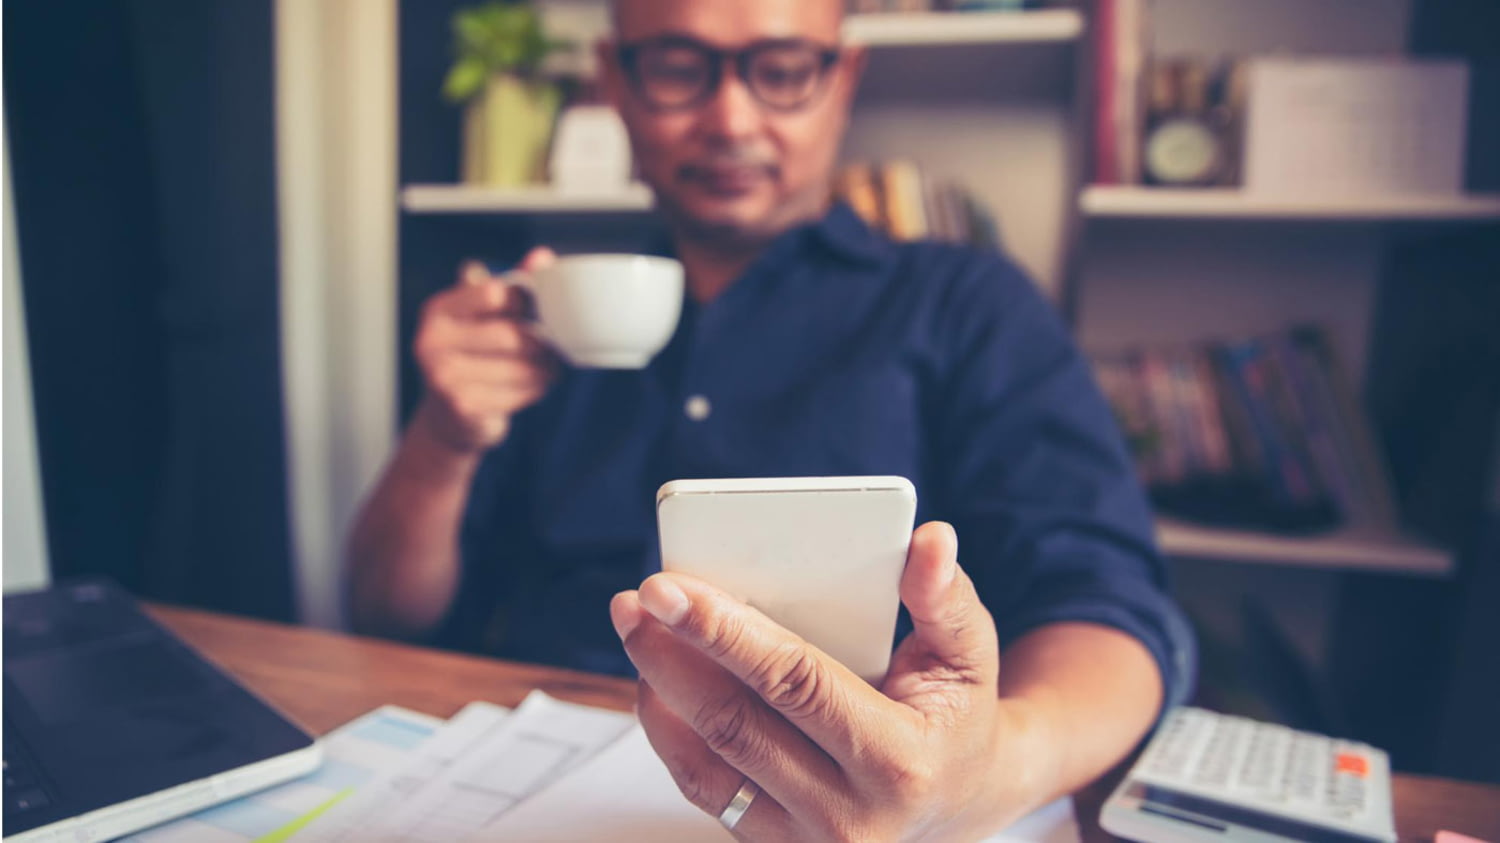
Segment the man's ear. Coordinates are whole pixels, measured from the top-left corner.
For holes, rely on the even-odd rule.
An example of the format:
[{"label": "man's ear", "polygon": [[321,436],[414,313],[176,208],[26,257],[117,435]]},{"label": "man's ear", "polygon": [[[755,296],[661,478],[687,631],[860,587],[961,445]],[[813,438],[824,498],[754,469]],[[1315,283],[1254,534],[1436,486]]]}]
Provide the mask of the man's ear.
[{"label": "man's ear", "polygon": [[611,39],[603,38],[595,43],[595,51],[600,93],[604,100],[618,111],[623,111],[624,99],[629,94],[626,88],[623,69],[620,65],[616,43]]},{"label": "man's ear", "polygon": [[868,51],[864,45],[845,46],[841,51],[839,65],[836,72],[841,75],[841,82],[845,89],[845,100],[851,103],[855,96],[867,65]]}]

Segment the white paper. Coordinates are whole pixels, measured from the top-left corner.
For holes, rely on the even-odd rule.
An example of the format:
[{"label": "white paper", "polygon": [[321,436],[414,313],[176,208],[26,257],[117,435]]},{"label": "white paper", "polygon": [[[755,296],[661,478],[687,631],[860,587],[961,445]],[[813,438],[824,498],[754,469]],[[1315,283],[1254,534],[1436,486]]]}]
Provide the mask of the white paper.
[{"label": "white paper", "polygon": [[1370,58],[1270,57],[1253,60],[1250,69],[1244,164],[1246,190],[1260,195],[1312,197],[1403,194],[1454,194],[1462,191],[1467,107],[1468,67],[1458,61]]},{"label": "white paper", "polygon": [[388,812],[356,828],[348,838],[364,841],[453,841],[481,831],[524,800],[583,763],[628,730],[636,721],[628,714],[558,701],[540,692],[533,692],[515,711],[438,774]]},{"label": "white paper", "polygon": [[[670,775],[652,749],[643,731],[637,726],[582,767],[523,803],[469,839],[474,840],[524,840],[530,843],[574,843],[587,840],[607,840],[613,843],[657,843],[661,841],[730,841],[734,838],[717,823],[682,797]],[[1080,839],[1071,800],[1064,798],[1043,807],[989,840],[995,843],[1077,843]]]},{"label": "white paper", "polygon": [[323,739],[325,758],[319,769],[296,780],[219,805],[133,835],[125,840],[149,843],[243,843],[293,829],[359,795],[411,760],[442,723],[441,719],[393,706],[381,707],[339,728]]},{"label": "white paper", "polygon": [[297,832],[294,840],[315,843],[364,839],[362,828],[381,828],[407,799],[438,778],[474,745],[482,743],[486,736],[500,728],[510,711],[506,708],[485,702],[473,702],[435,730],[424,744],[403,764],[388,771],[382,778],[326,810]]}]

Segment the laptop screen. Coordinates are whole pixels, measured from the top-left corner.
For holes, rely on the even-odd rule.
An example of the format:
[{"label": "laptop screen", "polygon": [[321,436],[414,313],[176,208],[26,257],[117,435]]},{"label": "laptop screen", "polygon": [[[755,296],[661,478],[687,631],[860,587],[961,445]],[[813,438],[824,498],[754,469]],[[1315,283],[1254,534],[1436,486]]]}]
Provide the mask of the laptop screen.
[{"label": "laptop screen", "polygon": [[[127,593],[104,581],[63,584],[47,591],[5,596],[4,617],[5,749],[7,776],[5,827],[9,835],[309,747],[313,739],[144,615]],[[13,789],[10,771],[14,763],[32,782]]]}]

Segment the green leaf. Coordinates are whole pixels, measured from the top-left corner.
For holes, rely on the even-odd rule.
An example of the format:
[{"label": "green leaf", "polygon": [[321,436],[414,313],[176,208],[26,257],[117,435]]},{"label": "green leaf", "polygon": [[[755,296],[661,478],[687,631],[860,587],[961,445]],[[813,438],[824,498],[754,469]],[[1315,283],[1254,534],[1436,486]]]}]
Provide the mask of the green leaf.
[{"label": "green leaf", "polygon": [[484,20],[470,10],[464,10],[455,14],[453,20],[453,27],[457,48],[460,54],[468,54],[482,51],[483,47],[490,39],[490,31]]},{"label": "green leaf", "polygon": [[497,0],[456,11],[451,18],[454,41],[455,64],[445,84],[445,97],[453,90],[468,90],[471,84],[476,92],[483,82],[473,83],[473,69],[460,66],[470,62],[477,62],[485,73],[532,73],[547,55],[564,43],[550,41],[543,30],[541,18],[532,4],[515,0]]},{"label": "green leaf", "polygon": [[451,102],[460,103],[468,100],[480,92],[485,82],[488,73],[484,63],[475,57],[459,60],[451,69],[443,83],[443,97]]}]

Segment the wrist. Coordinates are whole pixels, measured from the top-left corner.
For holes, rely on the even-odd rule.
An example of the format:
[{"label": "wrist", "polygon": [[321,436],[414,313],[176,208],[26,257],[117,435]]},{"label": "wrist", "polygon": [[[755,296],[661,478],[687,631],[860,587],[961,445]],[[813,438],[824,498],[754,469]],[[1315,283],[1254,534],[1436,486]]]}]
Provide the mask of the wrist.
[{"label": "wrist", "polygon": [[402,450],[407,462],[426,479],[438,482],[467,482],[472,476],[483,456],[485,449],[472,447],[456,441],[442,432],[441,425],[435,417],[437,410],[427,398],[420,404],[411,421],[403,438]]},{"label": "wrist", "polygon": [[1060,717],[1059,708],[1042,694],[999,698],[997,703],[1000,708],[999,728],[1001,747],[991,756],[998,768],[996,780],[1007,782],[1006,800],[1011,804],[1022,805],[1027,813],[1069,792],[1070,786],[1065,772],[1069,767],[1070,744],[1068,732]]}]

